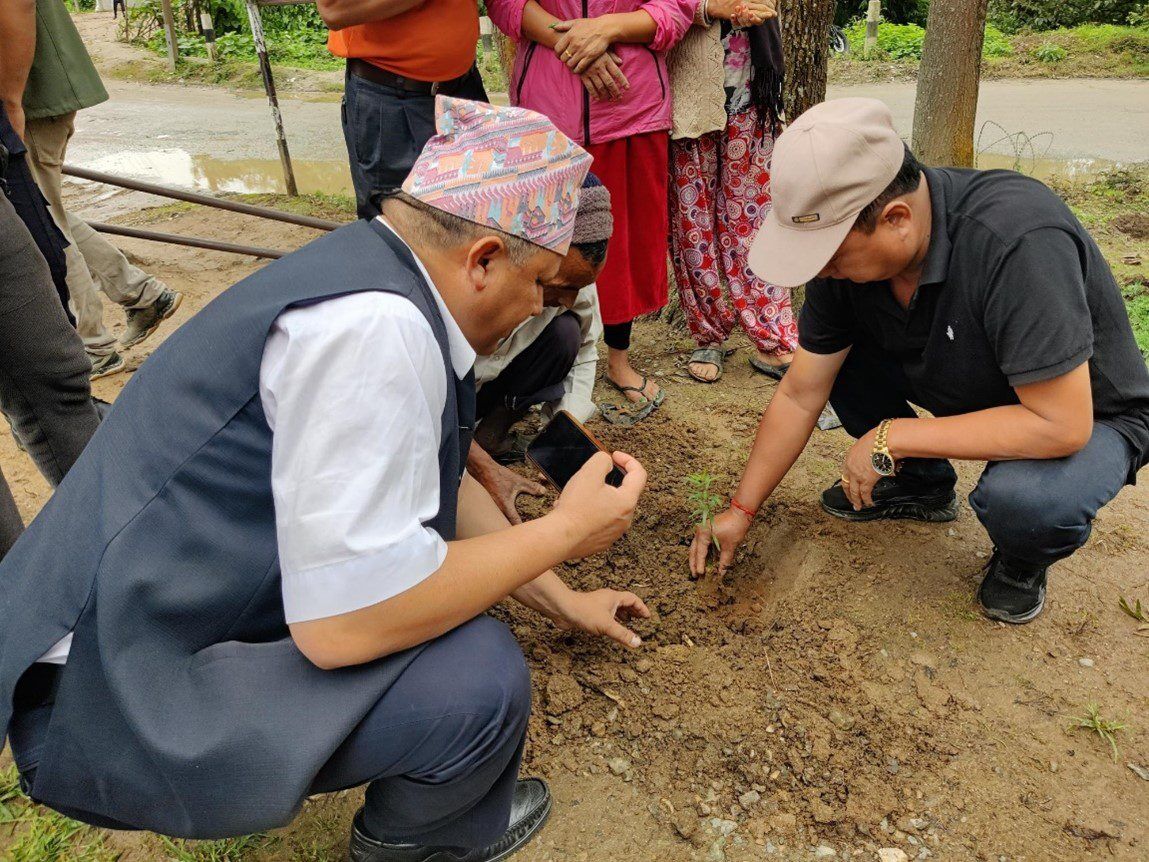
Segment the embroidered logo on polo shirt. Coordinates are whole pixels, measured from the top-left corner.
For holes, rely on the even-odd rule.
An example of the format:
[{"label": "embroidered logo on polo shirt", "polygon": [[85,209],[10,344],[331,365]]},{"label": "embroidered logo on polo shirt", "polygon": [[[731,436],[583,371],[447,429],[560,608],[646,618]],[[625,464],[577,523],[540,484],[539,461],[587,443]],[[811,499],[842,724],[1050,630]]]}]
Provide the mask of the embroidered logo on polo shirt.
[{"label": "embroidered logo on polo shirt", "polygon": [[955,336],[954,331],[952,325],[947,326],[946,334],[949,340],[952,342],[955,340]]},{"label": "embroidered logo on polo shirt", "polygon": [[820,216],[819,212],[792,217],[792,222],[799,224],[807,224],[820,221]]}]

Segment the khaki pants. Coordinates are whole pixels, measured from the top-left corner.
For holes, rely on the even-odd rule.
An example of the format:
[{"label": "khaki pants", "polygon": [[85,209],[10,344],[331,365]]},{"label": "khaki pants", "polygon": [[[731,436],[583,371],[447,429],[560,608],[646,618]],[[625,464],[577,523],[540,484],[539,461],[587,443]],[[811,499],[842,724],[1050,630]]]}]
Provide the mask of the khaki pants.
[{"label": "khaki pants", "polygon": [[114,302],[128,310],[151,306],[165,288],[156,278],[129,263],[123,253],[93,230],[84,221],[65,211],[62,196],[62,169],[69,140],[74,132],[75,112],[60,116],[28,120],[25,137],[28,150],[28,163],[39,186],[47,199],[53,217],[70,244],[66,250],[68,291],[78,330],[88,353],[94,356],[108,355],[115,350],[115,340],[103,323],[103,305],[99,294],[101,290]]}]

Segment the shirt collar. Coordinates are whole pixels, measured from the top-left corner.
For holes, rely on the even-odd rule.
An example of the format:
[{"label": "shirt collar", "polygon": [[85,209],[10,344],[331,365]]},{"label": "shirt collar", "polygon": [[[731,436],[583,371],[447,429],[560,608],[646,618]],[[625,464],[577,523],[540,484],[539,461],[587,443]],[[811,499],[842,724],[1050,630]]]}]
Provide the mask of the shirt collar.
[{"label": "shirt collar", "polygon": [[924,174],[928,184],[931,202],[931,235],[930,244],[919,281],[919,285],[944,283],[947,278],[952,246],[948,230],[948,202],[946,194],[946,177],[939,172],[926,168]]},{"label": "shirt collar", "polygon": [[422,261],[406,241],[386,220],[383,216],[378,216],[378,221],[395,235],[410,251],[436,302],[446,330],[453,369],[457,378],[462,379],[470,372],[476,361],[477,355],[449,310]]}]

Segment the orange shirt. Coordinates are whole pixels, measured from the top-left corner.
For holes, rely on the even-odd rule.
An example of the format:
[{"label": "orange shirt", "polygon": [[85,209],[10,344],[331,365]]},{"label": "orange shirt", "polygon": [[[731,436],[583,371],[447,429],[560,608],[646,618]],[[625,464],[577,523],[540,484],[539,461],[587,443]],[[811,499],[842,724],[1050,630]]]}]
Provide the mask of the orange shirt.
[{"label": "orange shirt", "polygon": [[426,0],[422,4],[402,14],[386,20],[352,26],[329,33],[328,48],[336,56],[362,59],[392,73],[416,80],[439,82],[455,79],[466,73],[475,62],[479,28],[478,6],[476,0]]}]

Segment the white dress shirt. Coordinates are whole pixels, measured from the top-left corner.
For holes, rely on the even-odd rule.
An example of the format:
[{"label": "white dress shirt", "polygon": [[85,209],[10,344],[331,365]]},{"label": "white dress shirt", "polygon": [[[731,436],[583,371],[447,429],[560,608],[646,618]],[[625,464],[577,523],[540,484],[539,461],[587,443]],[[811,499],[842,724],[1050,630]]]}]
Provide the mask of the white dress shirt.
[{"label": "white dress shirt", "polygon": [[[375,291],[351,294],[283,312],[275,321],[266,340],[260,368],[260,396],[272,434],[271,477],[286,622],[295,623],[351,612],[391,598],[421,582],[439,568],[447,552],[443,538],[425,524],[439,511],[439,450],[447,381],[442,354],[429,323],[407,298]],[[462,380],[475,364],[475,354],[416,256],[421,271],[436,300],[447,332],[453,375]],[[39,660],[64,664],[71,641],[70,634]]]}]

